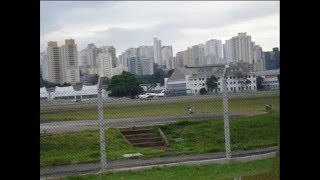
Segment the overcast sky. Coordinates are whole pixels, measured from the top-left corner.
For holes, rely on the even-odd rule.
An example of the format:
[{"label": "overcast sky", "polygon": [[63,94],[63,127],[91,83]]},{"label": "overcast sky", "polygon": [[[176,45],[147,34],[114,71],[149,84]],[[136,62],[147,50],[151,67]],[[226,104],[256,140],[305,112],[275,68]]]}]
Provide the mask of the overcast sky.
[{"label": "overcast sky", "polygon": [[88,43],[95,43],[98,47],[104,45],[113,45],[117,51],[117,56],[129,47],[136,47],[144,45],[153,45],[153,38],[156,37],[162,41],[162,45],[172,45],[174,54],[179,51],[185,50],[189,46],[203,43],[207,40],[212,39],[218,39],[224,41],[234,36],[239,32],[247,32],[258,45],[262,46],[264,51],[270,51],[274,47],[279,47],[279,38],[280,26],[279,9],[280,5],[279,1],[256,1],[252,2],[248,1],[177,1],[173,2],[167,1],[160,1],[156,2],[148,1],[95,1],[91,2],[81,1],[40,1],[40,52],[44,51],[48,41],[58,41],[58,45],[63,44],[65,39],[71,38],[75,39],[79,51],[87,46]]}]

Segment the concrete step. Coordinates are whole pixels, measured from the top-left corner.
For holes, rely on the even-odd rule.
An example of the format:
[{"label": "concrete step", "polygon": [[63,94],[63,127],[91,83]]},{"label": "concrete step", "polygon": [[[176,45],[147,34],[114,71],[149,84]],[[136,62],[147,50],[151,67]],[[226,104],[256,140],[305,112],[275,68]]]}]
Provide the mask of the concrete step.
[{"label": "concrete step", "polygon": [[144,133],[142,134],[138,134],[128,135],[124,135],[128,140],[135,139],[149,138],[153,138],[158,137],[160,136],[154,133]]},{"label": "concrete step", "polygon": [[132,145],[139,147],[148,147],[161,146],[165,146],[165,143],[162,141],[157,141],[155,142],[150,142],[136,143],[132,143]]},{"label": "concrete step", "polygon": [[158,142],[162,141],[162,138],[160,137],[149,137],[147,138],[140,138],[132,139],[128,139],[130,143],[135,144],[133,143],[137,143],[152,142]]},{"label": "concrete step", "polygon": [[120,132],[124,135],[129,135],[140,134],[149,133],[153,133],[152,129],[144,129],[140,130],[136,130],[122,131]]},{"label": "concrete step", "polygon": [[126,131],[141,130],[152,129],[152,127],[150,126],[138,126],[136,127],[135,125],[134,127],[123,128],[119,129],[122,131]]}]

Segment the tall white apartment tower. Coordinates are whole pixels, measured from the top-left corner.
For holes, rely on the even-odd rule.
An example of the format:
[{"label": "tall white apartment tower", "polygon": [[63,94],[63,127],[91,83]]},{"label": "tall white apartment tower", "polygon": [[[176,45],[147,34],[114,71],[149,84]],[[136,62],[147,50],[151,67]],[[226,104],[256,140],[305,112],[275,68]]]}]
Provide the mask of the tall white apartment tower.
[{"label": "tall white apartment tower", "polygon": [[206,64],[219,64],[221,62],[222,58],[222,45],[221,40],[212,39],[207,41],[206,40],[205,47],[205,54]]},{"label": "tall white apartment tower", "polygon": [[166,67],[167,71],[168,70],[174,69],[173,54],[172,46],[163,46],[161,49],[161,55],[163,63],[165,63]]},{"label": "tall white apartment tower", "polygon": [[224,57],[224,58],[227,62],[228,63],[235,62],[235,47],[233,42],[231,38],[230,40],[226,40],[225,44],[223,45]]},{"label": "tall white apartment tower", "polygon": [[157,40],[157,38],[154,38],[154,43],[153,50],[154,48],[153,54],[154,52],[154,63],[156,63],[161,66],[165,65],[164,64],[162,60],[161,53],[161,40]]},{"label": "tall white apartment tower", "polygon": [[53,41],[49,41],[51,42],[48,42],[47,51],[48,69],[48,81],[54,83],[60,84],[61,82],[61,69],[60,54],[60,50],[58,46],[57,42]]},{"label": "tall white apartment tower", "polygon": [[61,84],[66,83],[64,82],[74,84],[80,81],[80,73],[78,63],[78,55],[77,46],[74,39],[67,39],[66,41],[65,39],[65,44],[60,47],[61,68]]},{"label": "tall white apartment tower", "polygon": [[243,62],[251,64],[253,64],[253,51],[252,47],[251,36],[249,36],[245,33],[238,33],[238,36],[232,37],[233,45],[235,49],[235,61],[238,62]]},{"label": "tall white apartment tower", "polygon": [[112,78],[112,57],[110,53],[100,53],[98,56],[97,60],[98,64],[98,72],[99,76],[108,77],[108,78]]},{"label": "tall white apartment tower", "polygon": [[41,71],[42,79],[46,80],[47,82],[48,78],[48,63],[47,54],[46,52],[42,52],[41,54],[40,52],[40,61]]},{"label": "tall white apartment tower", "polygon": [[116,49],[112,46],[102,46],[101,48],[100,46],[101,52],[102,53],[109,53],[111,55],[112,59],[112,67],[116,67],[117,65]]}]

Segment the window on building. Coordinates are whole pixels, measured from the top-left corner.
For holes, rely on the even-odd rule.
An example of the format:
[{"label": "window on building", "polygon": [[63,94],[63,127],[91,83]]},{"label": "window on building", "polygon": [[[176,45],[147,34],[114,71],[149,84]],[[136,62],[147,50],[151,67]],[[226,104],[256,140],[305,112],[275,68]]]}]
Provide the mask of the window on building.
[{"label": "window on building", "polygon": [[251,78],[250,74],[248,77]]},{"label": "window on building", "polygon": [[249,90],[251,90],[251,86],[249,86]]},{"label": "window on building", "polygon": [[241,89],[239,86],[238,88],[239,92]]},{"label": "window on building", "polygon": [[195,93],[197,93],[197,89],[195,89]]},{"label": "window on building", "polygon": [[216,84],[220,85],[220,83],[218,83]]}]

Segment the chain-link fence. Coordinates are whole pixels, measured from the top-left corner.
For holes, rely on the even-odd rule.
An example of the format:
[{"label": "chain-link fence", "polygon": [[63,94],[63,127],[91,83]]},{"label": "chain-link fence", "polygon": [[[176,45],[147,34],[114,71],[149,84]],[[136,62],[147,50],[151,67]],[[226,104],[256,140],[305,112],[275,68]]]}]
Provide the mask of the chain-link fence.
[{"label": "chain-link fence", "polygon": [[255,85],[249,86],[230,86],[233,81],[238,82],[237,78],[227,78],[224,89],[204,95],[193,93],[181,93],[176,96],[167,96],[164,90],[164,98],[157,93],[153,93],[151,98],[142,96],[133,99],[124,97],[109,97],[108,92],[97,85],[77,87],[72,86],[66,87],[40,88],[40,173],[42,177],[54,175],[64,175],[98,171],[102,169],[114,169],[192,161],[227,158],[241,158],[275,152],[278,146],[280,113],[279,104],[279,90],[257,91]]}]

